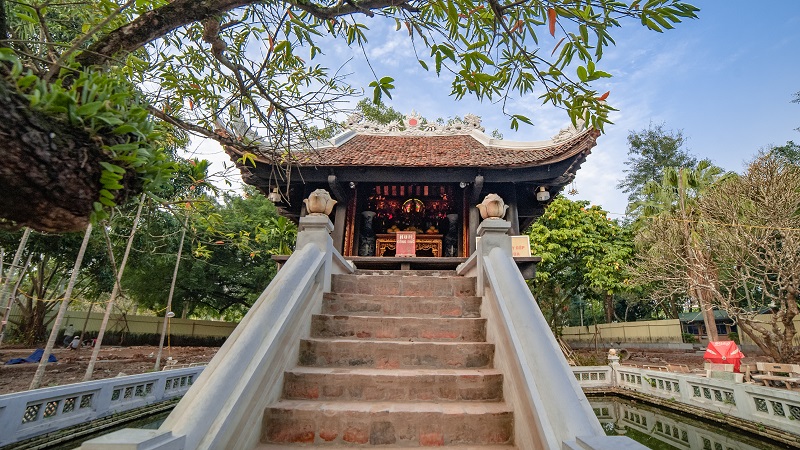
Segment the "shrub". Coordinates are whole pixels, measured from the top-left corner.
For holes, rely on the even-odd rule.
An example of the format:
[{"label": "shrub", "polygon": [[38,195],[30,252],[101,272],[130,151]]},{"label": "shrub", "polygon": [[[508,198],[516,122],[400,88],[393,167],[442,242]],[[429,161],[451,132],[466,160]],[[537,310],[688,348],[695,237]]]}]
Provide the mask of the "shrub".
[{"label": "shrub", "polygon": [[[160,334],[154,333],[134,333],[106,332],[103,339],[105,345],[136,346],[144,345],[159,346]],[[174,346],[201,347],[220,347],[225,341],[227,337],[205,336],[188,336],[174,335],[170,337],[169,345]],[[96,338],[98,332],[88,332],[84,340]],[[164,345],[167,346],[167,337],[165,337]]]},{"label": "shrub", "polygon": [[697,343],[698,341],[697,337],[693,334],[684,332],[683,334],[682,332],[682,339],[684,343]]}]

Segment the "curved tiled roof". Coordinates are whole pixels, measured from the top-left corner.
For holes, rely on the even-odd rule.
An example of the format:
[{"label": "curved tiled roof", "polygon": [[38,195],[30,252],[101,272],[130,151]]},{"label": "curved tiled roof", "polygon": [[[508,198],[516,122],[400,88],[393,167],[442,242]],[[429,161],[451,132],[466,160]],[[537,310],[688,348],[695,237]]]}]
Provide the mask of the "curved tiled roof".
[{"label": "curved tiled roof", "polygon": [[295,153],[296,162],[301,166],[378,166],[411,167],[528,167],[560,161],[575,155],[594,146],[597,135],[591,131],[578,134],[571,139],[555,143],[533,143],[529,146],[515,142],[513,147],[502,147],[503,141],[496,141],[497,145],[487,144],[480,141],[472,134],[436,136],[416,136],[356,134],[341,144],[322,147],[301,153]]},{"label": "curved tiled roof", "polygon": [[[595,144],[600,131],[592,129],[580,131],[572,126],[563,129],[550,140],[534,142],[516,142],[493,139],[483,133],[478,116],[467,115],[464,122],[458,121],[451,125],[421,124],[416,113],[406,116],[405,129],[398,123],[394,122],[387,125],[381,125],[370,122],[360,122],[360,116],[349,117],[349,130],[331,139],[313,144],[311,149],[293,152],[291,164],[301,167],[422,167],[452,168],[469,167],[498,168],[518,168],[533,167],[563,161],[582,153],[587,154]],[[272,158],[263,152],[256,159],[261,162],[269,163]],[[232,156],[241,153],[237,148],[225,148]]]}]

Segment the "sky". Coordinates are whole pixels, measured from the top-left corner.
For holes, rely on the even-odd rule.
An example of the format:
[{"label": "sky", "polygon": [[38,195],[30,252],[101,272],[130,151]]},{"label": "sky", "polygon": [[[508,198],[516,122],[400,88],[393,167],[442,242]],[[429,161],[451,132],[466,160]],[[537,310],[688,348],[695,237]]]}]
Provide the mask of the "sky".
[{"label": "sky", "polygon": [[[776,0],[766,3],[738,0],[695,0],[692,4],[700,8],[699,19],[684,22],[663,33],[648,31],[636,21],[623,21],[623,27],[611,31],[617,45],[606,49],[598,67],[614,76],[592,84],[598,92],[611,91],[607,101],[617,109],[589,157],[577,174],[574,187],[579,193],[569,197],[600,205],[615,218],[624,215],[628,196],[615,186],[623,179],[628,150],[627,139],[630,130],[644,130],[650,124],[664,124],[666,129],[681,130],[686,138],[688,151],[700,158],[709,158],[724,169],[740,172],[762,147],[785,144],[789,140],[800,141],[800,103],[791,103],[795,93],[800,92],[800,0]],[[535,126],[521,125],[518,132],[512,131],[500,105],[467,98],[458,101],[449,96],[451,80],[421,69],[411,51],[407,30],[395,31],[394,23],[366,22],[371,29],[366,51],[377,77],[392,76],[396,87],[386,103],[402,113],[417,112],[430,119],[476,114],[481,117],[487,133],[497,128],[507,140],[532,141],[549,139],[570,121],[565,112],[541,105],[537,94],[510,100],[507,110],[526,115],[533,120]],[[373,79],[360,48],[335,43],[322,48],[326,53],[322,61],[337,67],[347,61],[342,70],[350,74],[347,82],[371,95],[369,84]],[[197,143],[196,155],[218,161],[226,157],[210,143]],[[543,47],[550,48],[562,37],[540,39]]]}]

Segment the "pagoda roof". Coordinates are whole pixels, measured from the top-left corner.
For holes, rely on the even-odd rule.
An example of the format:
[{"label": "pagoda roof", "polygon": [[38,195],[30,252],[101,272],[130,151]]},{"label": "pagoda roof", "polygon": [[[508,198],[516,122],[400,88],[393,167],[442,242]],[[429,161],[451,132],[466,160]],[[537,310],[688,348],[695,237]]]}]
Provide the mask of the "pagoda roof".
[{"label": "pagoda roof", "polygon": [[[548,141],[518,142],[492,138],[485,134],[477,116],[467,114],[463,121],[456,121],[447,125],[424,123],[415,112],[406,116],[403,123],[393,122],[385,126],[367,121],[363,123],[358,115],[350,116],[346,125],[349,129],[331,139],[313,142],[310,149],[294,152],[292,163],[300,167],[365,167],[452,168],[472,167],[489,168],[522,168],[539,166],[563,161],[582,153],[586,156],[595,145],[600,132],[593,129],[583,129],[581,122],[578,128],[569,125]],[[260,155],[255,159],[269,163],[269,157]]]}]

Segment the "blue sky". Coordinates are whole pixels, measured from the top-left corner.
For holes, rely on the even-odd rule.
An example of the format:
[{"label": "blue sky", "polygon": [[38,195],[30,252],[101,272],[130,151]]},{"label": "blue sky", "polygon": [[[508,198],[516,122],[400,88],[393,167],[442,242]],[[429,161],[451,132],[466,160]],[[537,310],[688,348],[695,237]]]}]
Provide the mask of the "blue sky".
[{"label": "blue sky", "polygon": [[[634,21],[624,22],[622,28],[612,31],[617,46],[607,49],[599,66],[614,76],[594,85],[599,92],[612,91],[607,101],[619,111],[610,116],[614,124],[608,126],[576,178],[577,195],[571,198],[588,200],[615,214],[624,214],[627,196],[615,187],[622,178],[628,148],[626,140],[629,130],[640,130],[652,123],[665,123],[667,129],[680,129],[688,139],[687,148],[698,157],[709,158],[727,170],[740,171],[760,148],[790,140],[800,141],[800,104],[790,103],[795,93],[800,91],[800,0],[777,0],[766,3],[737,0],[693,1],[701,10],[699,19],[685,22],[664,33],[651,32]],[[509,110],[530,116],[536,126],[521,126],[517,133],[509,129],[509,122],[498,105],[466,98],[458,101],[449,96],[450,80],[422,70],[411,52],[406,30],[395,31],[394,23],[367,22],[372,30],[366,50],[377,76],[393,76],[396,87],[388,104],[404,113],[414,110],[431,119],[474,113],[482,118],[487,132],[498,128],[508,140],[547,140],[569,122],[565,112],[541,105],[536,95],[512,100]],[[326,61],[338,65],[350,60],[343,69],[352,85],[369,92],[368,84],[372,79],[361,50],[338,43],[324,48]],[[561,37],[541,39],[542,45],[549,48]],[[206,150],[199,155],[208,158]]]}]

